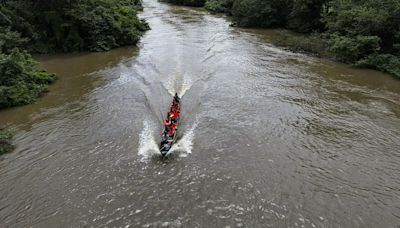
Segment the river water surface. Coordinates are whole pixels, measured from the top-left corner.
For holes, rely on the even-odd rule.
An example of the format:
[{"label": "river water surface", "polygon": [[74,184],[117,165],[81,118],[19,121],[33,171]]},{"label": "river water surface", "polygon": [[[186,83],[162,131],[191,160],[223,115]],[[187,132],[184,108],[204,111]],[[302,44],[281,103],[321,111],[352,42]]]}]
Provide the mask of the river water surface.
[{"label": "river water surface", "polygon": [[[123,48],[101,53],[43,56],[39,57],[42,66],[59,76],[59,80],[50,87],[50,92],[34,104],[0,112],[0,124],[15,130],[16,151],[0,157],[0,227],[80,227],[84,226],[105,227],[357,227],[400,227],[400,81],[376,71],[354,69],[348,66],[289,52],[270,44],[275,31],[232,28],[224,17],[210,15],[204,11],[159,3],[155,0],[146,0],[141,17],[146,19],[152,28],[143,38],[138,48]],[[174,91],[182,96],[182,124],[179,130],[179,139],[169,159],[162,162],[156,154],[163,119]]]}]

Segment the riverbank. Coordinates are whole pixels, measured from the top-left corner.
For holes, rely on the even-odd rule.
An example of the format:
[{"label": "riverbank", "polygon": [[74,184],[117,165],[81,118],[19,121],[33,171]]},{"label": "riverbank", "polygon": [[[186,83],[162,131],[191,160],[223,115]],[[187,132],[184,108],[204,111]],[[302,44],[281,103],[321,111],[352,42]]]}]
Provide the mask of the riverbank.
[{"label": "riverbank", "polygon": [[276,44],[294,51],[306,52],[362,68],[368,68],[385,72],[400,78],[400,23],[399,19],[400,5],[394,0],[349,2],[336,0],[332,1],[319,0],[307,1],[294,1],[290,0],[284,1],[273,0],[269,1],[257,0],[163,0],[170,3],[191,6],[200,6],[213,13],[223,13],[231,17],[234,22],[233,25],[240,27],[267,28],[278,28],[287,29],[300,34],[293,35],[286,33]]},{"label": "riverbank", "polygon": [[141,1],[119,0],[106,1],[102,0],[78,1],[71,3],[67,1],[58,1],[47,4],[39,4],[35,1],[25,0],[5,1],[0,7],[0,109],[16,106],[30,104],[37,100],[40,96],[48,90],[48,85],[56,79],[55,75],[38,68],[31,54],[55,53],[59,52],[106,51],[118,47],[137,44],[140,38],[149,27],[147,23],[137,17],[137,12],[142,9]]}]

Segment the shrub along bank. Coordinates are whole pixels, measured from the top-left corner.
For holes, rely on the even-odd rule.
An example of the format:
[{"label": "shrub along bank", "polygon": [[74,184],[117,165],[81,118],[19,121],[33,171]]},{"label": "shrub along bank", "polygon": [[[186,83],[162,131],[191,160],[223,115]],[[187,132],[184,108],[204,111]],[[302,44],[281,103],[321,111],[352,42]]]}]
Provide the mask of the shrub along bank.
[{"label": "shrub along bank", "polygon": [[14,149],[14,147],[11,143],[12,135],[11,133],[5,130],[1,129],[0,130],[0,155],[10,152]]},{"label": "shrub along bank", "polygon": [[[309,51],[327,54],[342,62],[353,64],[357,66],[376,69],[400,77],[400,0],[360,0],[356,1],[350,0],[205,0],[189,0],[184,5],[203,6],[211,12],[223,13],[232,16],[235,25],[246,27],[279,28],[285,28],[302,34],[311,34],[310,38],[304,35],[297,38],[287,38],[288,43],[283,45],[288,46],[292,49]],[[180,4],[183,0],[164,0],[168,2]]]},{"label": "shrub along bank", "polygon": [[143,34],[148,29],[148,25],[137,17],[137,13],[141,6],[139,0],[9,0],[0,0],[0,109],[8,107],[32,103],[43,93],[47,91],[47,85],[55,80],[55,76],[37,68],[34,61],[29,53],[71,52],[84,51],[103,51],[126,45],[135,45]]}]

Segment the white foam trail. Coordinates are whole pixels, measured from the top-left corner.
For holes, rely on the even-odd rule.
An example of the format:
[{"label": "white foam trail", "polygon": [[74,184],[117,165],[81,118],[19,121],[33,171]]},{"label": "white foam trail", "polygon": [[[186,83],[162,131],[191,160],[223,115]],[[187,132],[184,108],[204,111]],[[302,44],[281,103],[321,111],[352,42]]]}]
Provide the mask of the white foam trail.
[{"label": "white foam trail", "polygon": [[142,131],[140,135],[139,144],[138,154],[142,157],[141,161],[146,161],[150,158],[155,155],[160,154],[158,146],[156,142],[153,134],[152,129],[154,129],[152,124],[147,120],[145,120],[143,124],[144,126]]},{"label": "white foam trail", "polygon": [[188,90],[192,87],[193,83],[193,82],[184,77],[184,74],[182,73],[181,66],[180,64],[177,64],[174,75],[168,79],[168,80],[165,84],[165,88],[166,88],[170,95],[174,96],[177,92],[179,97],[183,97]]},{"label": "white foam trail", "polygon": [[179,156],[182,157],[187,157],[189,153],[190,155],[192,152],[195,135],[195,130],[197,126],[198,123],[197,118],[196,120],[191,127],[191,128],[186,131],[181,139],[174,144],[168,154],[166,155],[174,153],[179,153]]},{"label": "white foam trail", "polygon": [[180,87],[180,88],[177,92],[179,97],[183,97],[186,92],[192,87],[193,83],[191,82],[189,82],[185,80]]}]

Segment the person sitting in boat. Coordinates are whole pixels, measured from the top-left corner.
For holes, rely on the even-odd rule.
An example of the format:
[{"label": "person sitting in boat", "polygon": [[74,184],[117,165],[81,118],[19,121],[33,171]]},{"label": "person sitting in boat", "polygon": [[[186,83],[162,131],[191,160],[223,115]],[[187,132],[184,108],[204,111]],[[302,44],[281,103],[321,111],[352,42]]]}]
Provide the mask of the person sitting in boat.
[{"label": "person sitting in boat", "polygon": [[162,142],[165,143],[168,141],[169,137],[167,133],[169,132],[165,131],[162,136]]},{"label": "person sitting in boat", "polygon": [[169,131],[169,135],[168,133],[169,137],[173,137],[175,133],[175,130],[171,127]]},{"label": "person sitting in boat", "polygon": [[179,119],[180,115],[179,111],[173,113],[173,118],[177,120]]},{"label": "person sitting in boat", "polygon": [[169,117],[164,123],[165,128],[168,129],[171,125],[171,121]]},{"label": "person sitting in boat", "polygon": [[175,93],[174,100],[174,102],[175,100],[178,104],[180,99],[177,93]]}]

